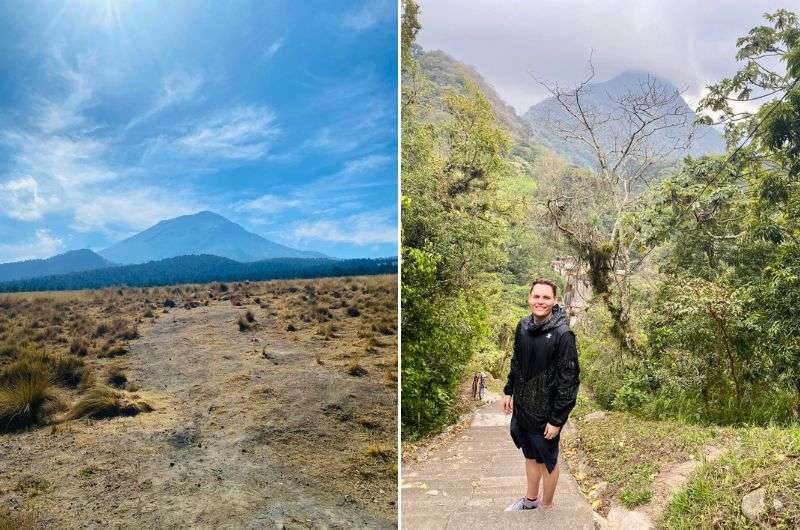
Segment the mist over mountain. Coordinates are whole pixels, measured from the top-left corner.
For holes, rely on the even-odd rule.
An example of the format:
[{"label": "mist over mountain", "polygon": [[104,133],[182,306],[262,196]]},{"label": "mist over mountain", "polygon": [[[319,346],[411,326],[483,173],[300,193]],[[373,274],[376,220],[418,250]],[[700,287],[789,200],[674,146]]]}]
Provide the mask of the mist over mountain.
[{"label": "mist over mountain", "polygon": [[513,107],[506,103],[489,82],[472,66],[462,63],[447,53],[440,50],[426,51],[418,45],[414,45],[414,55],[426,77],[432,82],[434,91],[439,92],[433,96],[438,96],[446,89],[453,89],[459,92],[463,92],[465,85],[464,80],[467,79],[475,83],[481,90],[491,105],[495,118],[512,136],[517,144],[529,142],[532,130],[529,123],[517,115]]},{"label": "mist over mountain", "polygon": [[243,262],[285,257],[304,258],[323,258],[328,256],[317,252],[298,250],[275,243],[249,231],[224,217],[212,212],[204,211],[191,215],[187,215],[165,220],[137,234],[115,244],[99,252],[101,256],[116,263],[129,264],[141,263],[185,255],[209,254]]},{"label": "mist over mountain", "polygon": [[91,270],[111,266],[112,263],[88,249],[80,249],[66,252],[49,258],[28,260],[0,264],[0,281],[17,280]]},{"label": "mist over mountain", "polygon": [[[434,95],[431,100],[439,99],[444,90],[449,89],[463,92],[466,78],[475,83],[485,95],[491,106],[496,119],[511,135],[514,140],[516,150],[535,151],[543,147],[559,153],[577,165],[592,166],[595,161],[589,148],[577,141],[566,141],[559,137],[547,123],[554,119],[566,120],[566,115],[554,98],[548,98],[530,107],[522,116],[518,115],[513,107],[504,101],[491,84],[472,66],[467,65],[441,50],[427,51],[415,44],[414,54],[424,74],[431,82]],[[690,154],[695,156],[725,152],[725,145],[721,133],[715,128],[702,125],[691,128],[696,116],[692,109],[681,98],[680,119],[683,124],[672,129],[655,133],[652,138],[654,148],[660,149],[692,134],[690,149],[677,150],[671,155],[676,160]],[[594,83],[587,87],[586,102],[600,115],[610,114],[616,111],[614,100],[629,92],[635,92],[650,80],[661,90],[668,93],[678,90],[673,84],[653,73],[640,70],[628,70],[606,81]],[[605,129],[600,136],[610,143],[611,132]]]},{"label": "mist over mountain", "polygon": [[[640,70],[628,70],[604,82],[590,83],[586,88],[582,102],[592,115],[599,117],[598,122],[605,116],[620,116],[620,110],[617,102],[629,94],[639,94],[651,87],[665,94],[675,93],[678,89],[673,84],[653,73]],[[655,150],[667,150],[678,144],[683,144],[691,134],[691,146],[687,149],[676,149],[669,158],[678,159],[687,155],[697,156],[725,152],[725,144],[721,133],[713,127],[704,125],[692,125],[697,116],[684,100],[680,99],[680,104],[670,122],[674,126],[653,132],[648,141]],[[554,121],[570,122],[571,118],[555,98],[551,97],[531,106],[522,117],[530,126],[537,140],[547,147],[565,156],[578,165],[596,165],[595,159],[590,147],[577,140],[565,140],[557,135],[550,123]],[[601,145],[607,148],[613,143],[613,123],[598,127]]]}]

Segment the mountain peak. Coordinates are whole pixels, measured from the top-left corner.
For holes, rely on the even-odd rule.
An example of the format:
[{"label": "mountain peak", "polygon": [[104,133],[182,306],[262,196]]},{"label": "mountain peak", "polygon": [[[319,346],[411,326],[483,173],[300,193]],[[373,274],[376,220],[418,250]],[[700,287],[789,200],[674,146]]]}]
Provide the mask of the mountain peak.
[{"label": "mountain peak", "polygon": [[87,248],[69,251],[44,259],[36,259],[0,264],[0,281],[16,280],[48,275],[92,270],[110,266],[109,262]]},{"label": "mountain peak", "polygon": [[223,216],[214,212],[205,210],[192,214],[184,215],[164,220],[147,229],[100,252],[103,257],[112,261],[124,264],[141,263],[186,255],[210,254],[244,262],[283,257],[327,257],[320,253],[298,250],[275,243],[249,231]]}]

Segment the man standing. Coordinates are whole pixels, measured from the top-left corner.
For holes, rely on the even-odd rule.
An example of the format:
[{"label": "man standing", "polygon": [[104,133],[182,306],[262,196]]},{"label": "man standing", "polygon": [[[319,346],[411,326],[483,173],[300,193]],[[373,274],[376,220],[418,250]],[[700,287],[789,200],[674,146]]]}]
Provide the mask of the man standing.
[{"label": "man standing", "polygon": [[[556,285],[547,279],[538,279],[532,284],[528,299],[531,314],[520,321],[516,329],[511,369],[505,387],[502,405],[504,414],[511,414],[511,436],[516,446],[521,449],[525,458],[527,485],[526,495],[508,507],[507,511],[552,507],[554,494],[559,474],[558,459],[560,432],[576,402],[579,380],[579,368],[575,337],[568,324],[569,318],[565,310],[556,304]],[[539,492],[540,480],[543,484],[543,493]]]}]

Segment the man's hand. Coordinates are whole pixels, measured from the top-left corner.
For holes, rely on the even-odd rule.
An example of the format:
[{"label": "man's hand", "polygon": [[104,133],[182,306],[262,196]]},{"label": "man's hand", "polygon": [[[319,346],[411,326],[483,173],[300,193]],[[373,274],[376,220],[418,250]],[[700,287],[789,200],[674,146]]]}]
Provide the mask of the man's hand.
[{"label": "man's hand", "polygon": [[544,433],[544,438],[547,439],[552,439],[556,436],[557,436],[560,431],[560,427],[554,426],[547,422],[546,427]]},{"label": "man's hand", "polygon": [[502,410],[505,415],[509,415],[512,414],[512,396],[506,395],[504,395],[502,399]]}]

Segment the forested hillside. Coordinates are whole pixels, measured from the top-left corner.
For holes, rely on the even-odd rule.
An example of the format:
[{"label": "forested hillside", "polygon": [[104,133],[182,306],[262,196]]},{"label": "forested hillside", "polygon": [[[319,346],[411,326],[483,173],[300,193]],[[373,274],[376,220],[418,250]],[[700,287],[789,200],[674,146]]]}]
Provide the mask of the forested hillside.
[{"label": "forested hillside", "polygon": [[[684,120],[674,121],[675,109],[686,105],[675,93],[646,83],[628,87],[617,99],[628,106],[625,125],[607,131],[596,114],[584,113],[587,95],[580,86],[566,91],[562,101],[572,119],[549,131],[553,138],[579,138],[588,147],[579,166],[524,136],[525,150],[517,149],[522,135],[486,83],[477,81],[475,69],[447,67],[454,60],[443,54],[422,53],[411,46],[419,27],[417,4],[407,0],[403,20],[402,165],[403,436],[407,441],[426,437],[452,420],[459,379],[480,368],[502,378],[508,370],[510,330],[526,310],[527,283],[538,274],[561,280],[549,262],[559,255],[575,265],[573,279],[590,293],[575,325],[579,342],[584,410],[600,410],[607,418],[582,430],[575,449],[594,465],[595,473],[578,480],[587,489],[612,484],[594,507],[604,515],[614,503],[633,509],[659,496],[652,483],[657,474],[706,443],[724,456],[704,464],[677,495],[659,499],[658,525],[671,528],[800,527],[800,310],[800,88],[800,25],[794,13],[780,9],[737,41],[739,71],[715,84],[689,118],[725,129],[726,152],[711,155],[702,143],[689,157],[675,159],[673,145],[692,144]],[[764,501],[758,514],[744,513],[742,497],[758,493]],[[602,447],[617,437],[633,445],[609,453]],[[760,110],[746,113],[735,101],[752,101]],[[629,475],[617,474],[610,462],[631,470]],[[671,433],[686,428],[680,443]],[[453,80],[464,71],[462,88]],[[646,448],[673,447],[672,453]],[[664,146],[665,136],[678,143]]]},{"label": "forested hillside", "polygon": [[136,265],[114,266],[100,269],[5,282],[0,282],[0,292],[14,292],[94,289],[112,286],[140,287],[216,281],[231,281],[329,277],[356,275],[390,274],[396,271],[396,258],[339,260],[316,258],[280,258],[244,263],[214,255],[186,255]]}]

